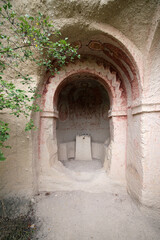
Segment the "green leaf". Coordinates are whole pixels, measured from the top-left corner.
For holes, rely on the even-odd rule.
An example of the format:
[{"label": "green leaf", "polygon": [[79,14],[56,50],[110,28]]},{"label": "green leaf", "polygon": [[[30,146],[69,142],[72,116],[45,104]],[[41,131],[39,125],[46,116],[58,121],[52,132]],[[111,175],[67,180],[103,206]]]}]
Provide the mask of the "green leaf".
[{"label": "green leaf", "polygon": [[3,153],[0,148],[0,161],[3,161],[7,159],[5,158]]},{"label": "green leaf", "polygon": [[[45,17],[42,13],[38,12],[34,17],[27,14],[19,17],[14,10],[13,12],[12,6],[9,0],[3,0],[3,5],[0,9],[0,14],[3,20],[0,21],[0,25],[3,25],[3,29],[7,29],[6,33],[0,32],[0,110],[8,109],[14,117],[19,117],[22,115],[28,118],[32,112],[36,112],[41,111],[40,107],[36,104],[31,104],[42,95],[36,93],[36,89],[31,87],[32,78],[23,71],[19,71],[19,65],[23,64],[24,65],[32,62],[38,66],[43,67],[52,74],[56,72],[67,63],[74,60],[77,54],[76,48],[72,48],[69,43],[67,38],[56,41],[51,41],[50,36],[60,37],[61,35],[60,31],[54,27],[53,23],[49,21],[49,17]],[[3,148],[10,147],[5,145],[5,142],[9,137],[10,130],[7,123],[0,121],[0,147]],[[11,69],[12,77],[14,79],[21,78],[20,82],[29,88],[25,91],[12,82],[5,78],[4,70],[9,73]],[[32,119],[27,124],[25,130],[27,131],[32,129],[36,129]],[[1,150],[1,158],[5,160],[5,158]],[[52,62],[53,58],[55,65],[53,66]]]}]

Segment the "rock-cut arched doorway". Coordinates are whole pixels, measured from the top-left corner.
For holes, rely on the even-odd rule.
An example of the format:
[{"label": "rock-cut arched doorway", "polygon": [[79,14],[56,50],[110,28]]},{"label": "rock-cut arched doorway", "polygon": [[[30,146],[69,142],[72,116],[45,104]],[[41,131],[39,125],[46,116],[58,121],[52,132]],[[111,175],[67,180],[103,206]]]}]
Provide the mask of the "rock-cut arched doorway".
[{"label": "rock-cut arched doorway", "polygon": [[111,178],[120,181],[125,181],[126,134],[127,119],[126,114],[126,92],[122,82],[120,76],[108,66],[91,58],[83,61],[78,61],[75,63],[71,63],[61,70],[60,73],[53,76],[49,76],[45,82],[43,90],[42,110],[40,121],[39,147],[38,178],[38,186],[40,191],[53,190],[61,188],[70,189],[79,189],[81,185],[76,185],[83,181],[93,181],[103,176]]},{"label": "rock-cut arched doorway", "polygon": [[74,75],[67,78],[59,94],[57,105],[57,109],[59,113],[59,117],[57,120],[56,129],[58,152],[58,160],[62,162],[64,166],[74,171],[93,171],[102,168],[105,160],[106,150],[108,148],[110,141],[110,126],[109,121],[108,112],[110,108],[110,103],[109,96],[106,90],[103,85],[99,82],[96,76],[90,74],[84,73],[79,73],[81,74]]}]

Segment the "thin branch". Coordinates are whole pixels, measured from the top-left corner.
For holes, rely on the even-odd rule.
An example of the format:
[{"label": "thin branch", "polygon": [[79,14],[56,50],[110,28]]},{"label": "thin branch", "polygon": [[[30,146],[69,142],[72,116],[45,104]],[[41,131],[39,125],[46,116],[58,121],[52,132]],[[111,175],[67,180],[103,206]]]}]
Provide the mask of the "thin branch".
[{"label": "thin branch", "polygon": [[[34,45],[23,45],[25,46],[20,46],[12,49],[13,51],[19,49],[26,48],[27,47],[36,46]],[[0,51],[0,53],[3,53],[1,54],[6,53],[7,53],[7,51]]]}]

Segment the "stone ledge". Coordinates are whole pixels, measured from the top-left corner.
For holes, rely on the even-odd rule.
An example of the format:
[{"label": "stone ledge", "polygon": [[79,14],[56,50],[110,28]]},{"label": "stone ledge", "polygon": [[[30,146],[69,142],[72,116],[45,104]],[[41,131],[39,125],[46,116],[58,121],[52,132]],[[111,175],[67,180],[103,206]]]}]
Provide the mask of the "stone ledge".
[{"label": "stone ledge", "polygon": [[131,108],[132,110],[132,115],[135,115],[143,113],[159,112],[160,112],[160,103],[156,103],[154,104],[143,104],[135,106]]},{"label": "stone ledge", "polygon": [[58,118],[59,116],[59,115],[58,111],[54,110],[52,111],[43,111],[41,114],[41,118]]},{"label": "stone ledge", "polygon": [[109,110],[108,112],[108,116],[109,118],[114,117],[123,116],[127,116],[126,110]]}]

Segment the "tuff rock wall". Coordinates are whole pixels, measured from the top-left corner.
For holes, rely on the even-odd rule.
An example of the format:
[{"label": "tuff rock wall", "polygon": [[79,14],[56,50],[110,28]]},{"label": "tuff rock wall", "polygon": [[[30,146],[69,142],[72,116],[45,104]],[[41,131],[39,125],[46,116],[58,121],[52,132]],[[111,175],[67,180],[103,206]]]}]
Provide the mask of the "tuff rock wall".
[{"label": "tuff rock wall", "polygon": [[[71,42],[80,41],[82,46],[79,51],[85,55],[91,55],[97,59],[102,59],[113,68],[113,71],[118,72],[121,86],[119,89],[123,89],[122,98],[126,100],[125,107],[119,108],[116,113],[112,112],[112,124],[117,121],[119,127],[115,127],[113,131],[117,131],[118,136],[122,135],[120,128],[125,126],[124,119],[127,119],[126,126],[126,139],[122,145],[121,138],[118,137],[112,150],[118,153],[125,150],[123,155],[125,166],[125,171],[119,174],[119,169],[111,171],[112,173],[110,177],[124,183],[124,178],[129,193],[135,198],[139,200],[142,204],[156,208],[160,206],[160,108],[160,26],[159,22],[160,14],[160,1],[158,0],[95,0],[64,0],[60,1],[50,0],[36,0],[32,1],[28,0],[12,0],[13,7],[21,14],[28,13],[32,15],[39,11],[44,13],[49,16],[62,33],[62,37],[68,37]],[[0,195],[4,198],[11,198],[15,197],[28,199],[39,190],[39,183],[38,178],[41,171],[39,164],[39,131],[28,133],[24,133],[24,128],[25,122],[23,118],[18,119],[10,116],[7,112],[3,112],[0,117],[8,121],[12,130],[11,137],[8,142],[13,146],[11,150],[6,150],[7,160],[0,164]],[[42,94],[48,77],[43,70],[37,68],[32,66],[28,63],[25,67],[25,72],[31,74],[35,83]],[[95,45],[88,47],[91,41],[101,42],[98,48],[99,52],[95,50]],[[38,128],[40,128],[40,115],[38,114],[33,117]],[[59,79],[65,77],[66,70],[60,73]],[[81,64],[77,64],[75,68],[80,69]],[[123,116],[120,121],[116,120],[119,116]],[[116,162],[110,168],[116,167]],[[91,63],[97,68],[92,59]]]}]

